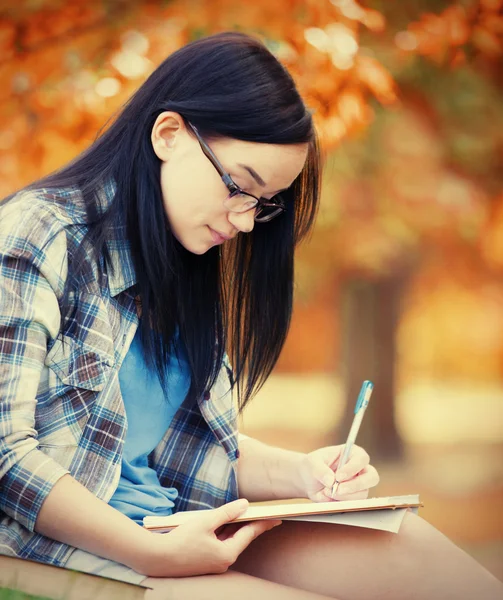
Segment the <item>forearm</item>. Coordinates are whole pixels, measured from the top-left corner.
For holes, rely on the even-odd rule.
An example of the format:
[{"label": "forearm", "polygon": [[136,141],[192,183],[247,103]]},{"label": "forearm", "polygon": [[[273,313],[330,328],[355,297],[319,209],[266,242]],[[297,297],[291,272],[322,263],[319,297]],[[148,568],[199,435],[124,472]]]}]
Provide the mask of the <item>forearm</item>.
[{"label": "forearm", "polygon": [[152,534],[118,511],[99,499],[69,475],[64,475],[54,486],[43,503],[36,521],[35,530],[48,537],[106,558],[131,566],[138,563],[141,553],[147,554],[151,541]]},{"label": "forearm", "polygon": [[298,475],[300,461],[306,456],[302,453],[296,452],[270,446],[252,438],[240,439],[240,457],[238,463],[238,483],[240,496],[251,501],[259,501],[274,500],[303,497],[305,494]]}]

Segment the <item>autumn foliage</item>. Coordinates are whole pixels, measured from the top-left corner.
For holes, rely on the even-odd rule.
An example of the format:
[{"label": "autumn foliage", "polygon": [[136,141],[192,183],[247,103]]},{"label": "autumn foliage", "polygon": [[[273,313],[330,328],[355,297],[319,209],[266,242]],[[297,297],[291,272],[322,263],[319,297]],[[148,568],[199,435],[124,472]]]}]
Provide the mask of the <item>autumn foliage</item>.
[{"label": "autumn foliage", "polygon": [[3,118],[0,140],[2,180],[0,194],[4,194],[45,172],[53,169],[87,145],[112,111],[124,101],[152,69],[171,52],[195,37],[227,29],[242,29],[262,36],[282,61],[290,68],[315,115],[325,148],[329,149],[350,133],[366,127],[373,116],[368,101],[371,96],[385,104],[396,99],[393,78],[378,61],[360,51],[359,32],[363,27],[377,33],[385,28],[384,18],[377,11],[363,8],[353,2],[318,1],[256,2],[243,6],[232,0],[156,3],[137,2],[117,3],[95,0],[87,3],[42,2],[36,9],[12,8],[5,12],[0,21],[0,79],[3,83],[0,90],[0,102]]},{"label": "autumn foliage", "polygon": [[[328,150],[335,147],[341,140],[367,127],[373,120],[372,98],[387,106],[397,100],[396,84],[388,69],[360,42],[361,34],[371,32],[378,39],[386,29],[386,19],[382,13],[349,0],[284,0],[275,2],[259,1],[243,5],[232,0],[175,1],[162,3],[131,1],[127,3],[99,0],[71,3],[52,0],[5,9],[0,19],[0,103],[3,124],[0,133],[2,176],[0,194],[4,194],[58,165],[87,145],[112,111],[121,104],[157,64],[172,51],[197,36],[227,29],[241,29],[261,35],[271,48],[293,73],[316,119],[324,147]],[[474,52],[493,60],[502,54],[503,17],[500,0],[481,0],[465,6],[454,4],[438,14],[425,13],[394,36],[391,50],[397,53],[423,55],[436,62],[458,65]]]}]

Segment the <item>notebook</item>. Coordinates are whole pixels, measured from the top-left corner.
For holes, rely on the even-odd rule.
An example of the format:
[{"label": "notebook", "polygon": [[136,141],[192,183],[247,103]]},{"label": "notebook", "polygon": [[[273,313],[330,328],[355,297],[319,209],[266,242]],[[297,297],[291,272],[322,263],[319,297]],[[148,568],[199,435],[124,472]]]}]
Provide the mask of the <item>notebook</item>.
[{"label": "notebook", "polygon": [[[398,531],[407,510],[417,511],[421,504],[418,495],[368,498],[363,500],[328,502],[324,503],[306,502],[295,504],[291,503],[273,504],[251,506],[234,522],[242,522],[265,519],[275,519],[335,523],[349,525],[394,532]],[[176,527],[185,523],[196,515],[201,514],[201,511],[185,511],[166,516],[148,516],[143,519],[143,527],[151,531],[161,533],[169,531]]]}]

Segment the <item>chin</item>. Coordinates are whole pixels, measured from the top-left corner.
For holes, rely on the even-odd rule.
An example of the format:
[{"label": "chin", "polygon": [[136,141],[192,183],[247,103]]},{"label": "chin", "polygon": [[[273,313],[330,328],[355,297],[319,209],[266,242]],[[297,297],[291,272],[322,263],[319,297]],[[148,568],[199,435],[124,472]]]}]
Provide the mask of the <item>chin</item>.
[{"label": "chin", "polygon": [[188,251],[196,255],[202,255],[206,253],[210,248],[211,247],[203,247],[205,248],[189,249],[188,250]]},{"label": "chin", "polygon": [[208,244],[207,242],[187,240],[183,239],[175,233],[173,233],[175,238],[182,247],[189,252],[196,255],[201,255],[206,253],[212,246],[212,244]]},{"label": "chin", "polygon": [[183,243],[181,242],[184,248],[189,252],[196,255],[202,255],[204,254],[213,247],[213,245],[209,245],[206,243],[193,244],[189,244]]}]

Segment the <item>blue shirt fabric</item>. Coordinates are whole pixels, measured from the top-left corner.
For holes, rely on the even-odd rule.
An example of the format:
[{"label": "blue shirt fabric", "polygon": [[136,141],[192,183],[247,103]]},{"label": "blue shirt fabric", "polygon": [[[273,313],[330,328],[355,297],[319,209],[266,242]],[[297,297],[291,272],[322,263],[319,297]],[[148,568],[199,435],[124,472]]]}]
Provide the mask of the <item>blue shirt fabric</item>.
[{"label": "blue shirt fabric", "polygon": [[174,487],[166,488],[161,486],[156,471],[148,466],[148,456],[159,443],[169,426],[176,412],[186,397],[190,384],[190,374],[185,353],[181,344],[177,344],[177,351],[171,355],[167,371],[168,399],[165,398],[156,372],[148,368],[144,360],[138,329],[120,369],[119,374],[120,387],[125,406],[128,425],[124,447],[119,485],[109,503],[118,510],[141,525],[144,516],[171,514],[178,492]]}]

